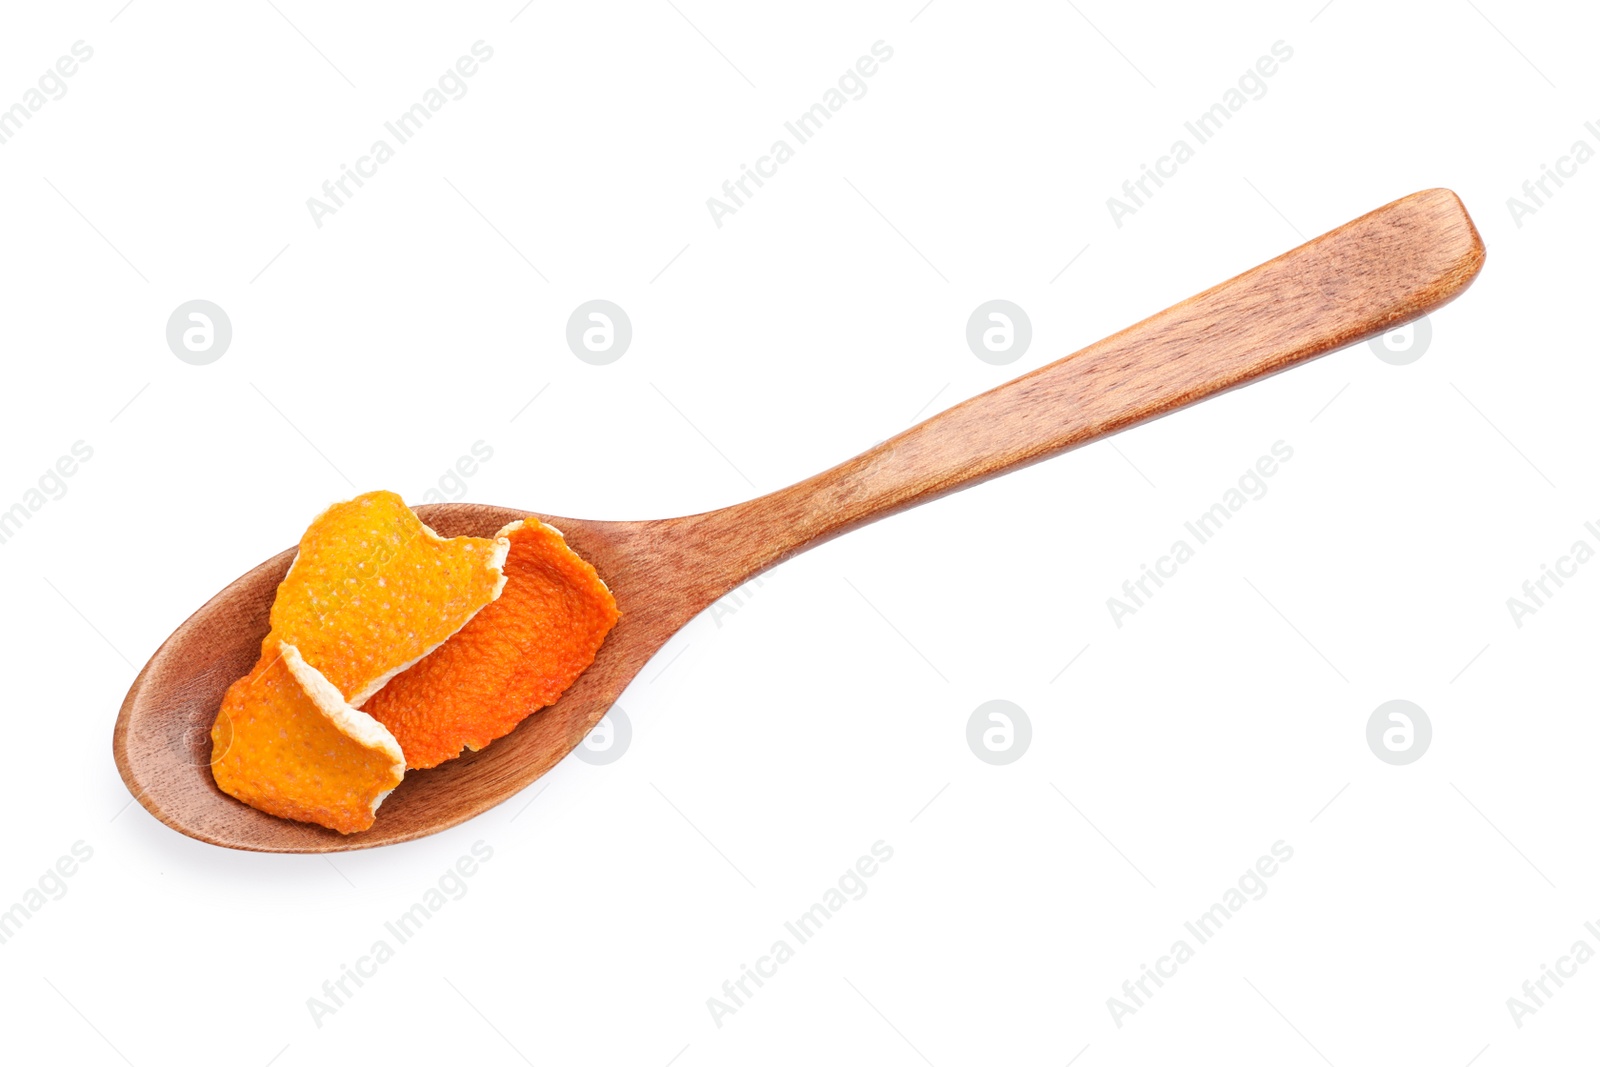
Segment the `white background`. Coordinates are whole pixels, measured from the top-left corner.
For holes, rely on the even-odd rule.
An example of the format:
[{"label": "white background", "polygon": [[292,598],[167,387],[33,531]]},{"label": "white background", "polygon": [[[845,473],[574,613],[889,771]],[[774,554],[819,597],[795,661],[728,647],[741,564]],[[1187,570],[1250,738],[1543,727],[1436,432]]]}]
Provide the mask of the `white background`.
[{"label": "white background", "polygon": [[[1600,962],[1587,965],[1518,1028],[1505,1002],[1600,922],[1594,831],[1594,637],[1600,566],[1588,566],[1518,628],[1505,603],[1600,518],[1593,476],[1595,162],[1517,226],[1505,202],[1597,123],[1593,13],[1577,5],[1349,0],[1235,4],[717,3],[348,5],[111,1],[5,11],[0,106],[9,106],[79,39],[94,56],[0,151],[5,352],[0,509],[17,502],[80,439],[95,455],[0,553],[6,754],[0,909],[18,902],[77,840],[94,854],[0,951],[0,1045],[14,1062],[295,1064],[369,1062],[1046,1064],[1571,1062],[1592,1051]],[[503,807],[432,839],[328,858],[231,853],[179,836],[130,801],[110,759],[113,718],[138,665],[212,592],[284,547],[326,503],[377,487],[417,500],[478,440],[494,448],[464,498],[600,519],[693,513],[777,489],[1403,194],[1438,184],[1461,194],[1490,248],[1480,281],[1432,319],[1432,345],[1409,366],[1382,363],[1366,344],[859,532],[783,565],[736,608],[692,621],[624,694],[632,746],[610,766],[569,761]],[[1294,458],[1140,613],[1115,626],[1105,604],[1280,439]],[[1105,204],[1280,39],[1294,56],[1155,198],[1117,228]],[[721,229],[704,204],[881,39],[894,58]],[[318,1027],[308,1001],[480,839],[494,851],[467,889]],[[1280,839],[1294,857],[1144,1008],[1115,1025],[1108,1002]],[[320,230],[305,205],[481,39],[494,58]],[[717,1025],[706,1005],[879,839],[894,858],[744,1006]],[[635,340],[614,365],[589,366],[565,347],[567,315],[593,297],[627,309]],[[966,348],[966,317],[992,297],[1026,308],[1034,342],[1015,364],[991,367]],[[168,314],[195,297],[225,308],[235,337],[214,365],[188,366],[166,348]],[[1435,738],[1419,762],[1390,767],[1366,747],[1371,711],[1397,697],[1426,709]],[[990,767],[966,747],[967,717],[991,698],[1025,708],[1034,739],[1017,763]]]}]

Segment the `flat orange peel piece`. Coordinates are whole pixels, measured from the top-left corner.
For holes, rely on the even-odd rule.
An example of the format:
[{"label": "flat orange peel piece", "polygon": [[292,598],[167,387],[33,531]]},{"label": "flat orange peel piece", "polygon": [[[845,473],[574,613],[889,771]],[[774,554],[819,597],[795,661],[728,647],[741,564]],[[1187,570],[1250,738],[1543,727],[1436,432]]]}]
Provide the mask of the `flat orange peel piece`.
[{"label": "flat orange peel piece", "polygon": [[508,525],[496,536],[509,541],[504,592],[435,651],[393,679],[365,705],[365,710],[390,730],[399,742],[409,769],[431,768],[469,749],[475,751],[510,732],[529,714],[556,701],[590,664],[619,616],[613,595],[593,567],[569,547],[560,531],[531,517]]},{"label": "flat orange peel piece", "polygon": [[331,506],[314,520],[301,539],[298,555],[279,588],[271,613],[271,632],[262,647],[292,645],[357,709],[396,676],[427,656],[500,595],[506,583],[503,567],[509,545],[505,538],[441,537],[419,519],[396,493],[377,490]]},{"label": "flat orange peel piece", "polygon": [[255,808],[276,816],[319,824],[348,835],[371,827],[379,806],[404,777],[405,760],[397,740],[380,722],[346,702],[336,687],[305,659],[294,645],[284,644],[266,651],[250,674],[234,683],[226,694],[212,731],[212,773],[220,789]]}]

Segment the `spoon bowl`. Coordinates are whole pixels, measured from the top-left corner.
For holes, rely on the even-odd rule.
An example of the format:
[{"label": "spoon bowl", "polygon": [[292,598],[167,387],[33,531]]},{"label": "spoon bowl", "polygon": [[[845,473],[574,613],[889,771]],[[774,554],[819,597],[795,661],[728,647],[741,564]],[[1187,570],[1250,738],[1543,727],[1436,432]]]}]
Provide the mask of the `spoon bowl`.
[{"label": "spoon bowl", "polygon": [[[594,566],[614,593],[621,616],[592,663],[565,694],[484,749],[408,775],[380,807],[374,827],[352,835],[268,815],[221,793],[210,774],[210,732],[226,689],[257,660],[276,589],[296,555],[292,548],[255,568],[206,603],[161,646],[135,680],[118,716],[112,749],[129,791],[158,819],[182,833],[219,846],[273,852],[331,852],[409,841],[456,825],[515,795],[561,760],[598,723],[634,676],[679,628],[723,594],[799,551],[889,514],[1048,457],[1398,327],[1445,304],[1469,285],[1484,264],[1484,244],[1456,195],[1434,188],[1391,203],[1088,347],[953,407],[820,475],[757,499],[700,515],[641,522],[607,522],[537,516],[563,532],[570,546]],[[443,536],[489,536],[528,512],[471,503],[416,507],[417,514]]]},{"label": "spoon bowl", "polygon": [[[233,582],[181,625],[151,658],[130,689],[118,719],[113,743],[117,764],[132,793],[162,822],[194,838],[232,848],[281,852],[324,852],[391,844],[431,834],[489,809],[541,776],[584,739],[650,657],[698,608],[679,598],[654,596],[658,583],[618,580],[639,570],[641,548],[653,555],[672,542],[669,530],[683,520],[660,523],[596,522],[537,516],[563,532],[570,546],[611,581],[621,616],[591,665],[557,703],[526,719],[516,730],[476,753],[469,751],[432,769],[410,772],[381,806],[377,823],[365,832],[348,836],[320,826],[274,817],[242,803],[218,789],[211,774],[211,730],[227,687],[250,670],[259,656],[276,590],[297,554],[294,548],[274,556]],[[506,524],[531,514],[523,510],[454,502],[416,507],[418,516],[442,536],[493,536]]]}]

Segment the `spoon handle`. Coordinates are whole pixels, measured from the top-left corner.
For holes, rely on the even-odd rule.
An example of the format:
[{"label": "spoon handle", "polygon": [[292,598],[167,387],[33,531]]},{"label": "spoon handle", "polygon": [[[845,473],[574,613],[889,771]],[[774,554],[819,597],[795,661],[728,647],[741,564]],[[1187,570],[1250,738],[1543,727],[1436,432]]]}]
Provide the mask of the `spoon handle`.
[{"label": "spoon handle", "polygon": [[737,581],[822,540],[889,514],[1039,460],[1392,329],[1447,303],[1469,285],[1483,265],[1485,248],[1462,203],[1450,190],[1432,188],[1393,202],[1099,342],[942,412],[827,472],[760,498],[706,516],[728,575]]}]

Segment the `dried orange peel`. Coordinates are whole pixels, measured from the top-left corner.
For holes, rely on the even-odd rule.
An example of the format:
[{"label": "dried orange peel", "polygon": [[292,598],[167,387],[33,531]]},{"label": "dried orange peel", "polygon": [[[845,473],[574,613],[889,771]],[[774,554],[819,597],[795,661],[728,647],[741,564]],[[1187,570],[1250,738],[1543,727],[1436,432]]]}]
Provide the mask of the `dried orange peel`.
[{"label": "dried orange peel", "polygon": [[509,547],[504,538],[442,538],[420,521],[397,494],[379,490],[332,506],[315,519],[301,540],[297,557],[279,588],[271,613],[271,633],[264,644],[291,644],[338,689],[352,706],[359,708],[388,681],[438,647],[499,595],[506,581],[501,567]]},{"label": "dried orange peel", "polygon": [[406,763],[393,734],[370,716],[350,706],[328,679],[307,663],[295,646],[284,644],[264,655],[252,672],[229,688],[212,731],[212,772],[219,787],[248,804],[276,816],[317,823],[347,834],[371,827],[379,804],[402,779]]},{"label": "dried orange peel", "polygon": [[504,592],[433,653],[391,680],[364,707],[397,738],[409,769],[429,768],[459,755],[464,747],[475,751],[506,734],[531,713],[554,702],[590,664],[619,615],[614,598],[593,567],[573,551],[556,528],[531,518],[505,526],[497,537],[509,540]]},{"label": "dried orange peel", "polygon": [[394,494],[376,491],[330,507],[312,523],[276,595],[261,658],[250,673],[230,686],[213,728],[213,775],[220,789],[268,813],[352,833],[369,828],[384,797],[398,785],[407,769],[428,768],[502,737],[533,712],[556,701],[590,664],[618,616],[615,600],[593,567],[571,550],[558,530],[533,518],[509,524],[494,538],[439,538]]},{"label": "dried orange peel", "polygon": [[442,538],[418,519],[397,494],[375,491],[329,507],[306,529],[295,560],[277,591],[260,659],[252,672],[229,688],[213,728],[213,777],[221,790],[270,814],[318,823],[346,834],[371,827],[379,803],[401,780],[406,765],[400,746],[385,727],[358,709],[374,692],[448,639],[503,591],[508,539]]}]

